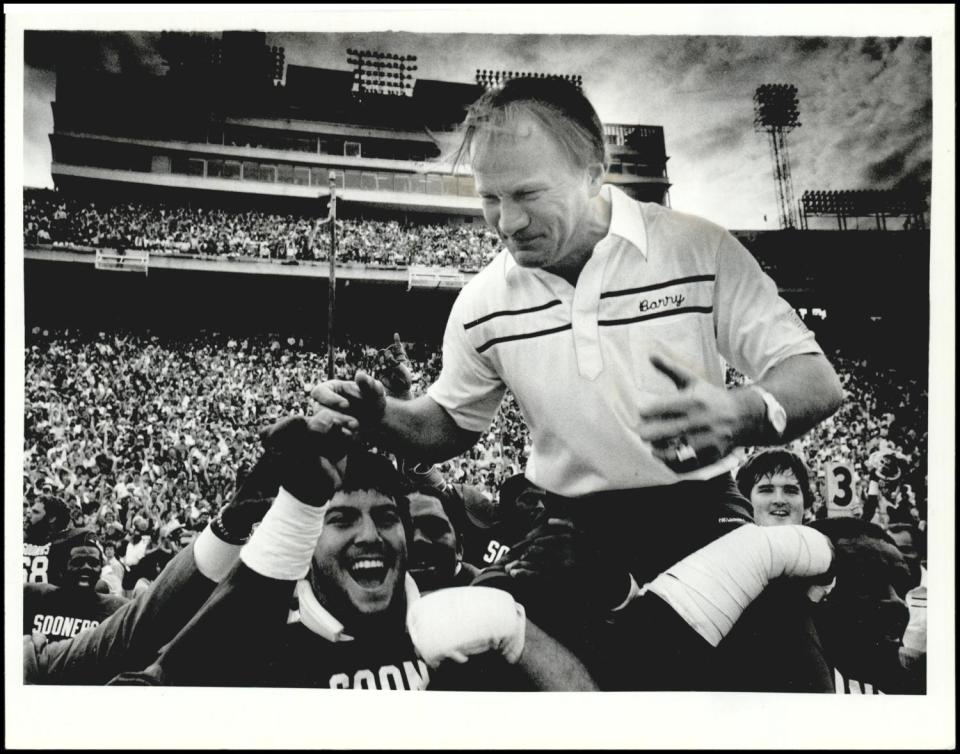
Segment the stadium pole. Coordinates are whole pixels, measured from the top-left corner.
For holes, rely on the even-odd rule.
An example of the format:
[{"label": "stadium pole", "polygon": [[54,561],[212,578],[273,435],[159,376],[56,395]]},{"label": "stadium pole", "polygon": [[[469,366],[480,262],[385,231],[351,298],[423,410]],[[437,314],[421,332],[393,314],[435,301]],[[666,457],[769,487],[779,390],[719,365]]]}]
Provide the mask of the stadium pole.
[{"label": "stadium pole", "polygon": [[328,218],[330,225],[330,236],[331,246],[329,260],[328,293],[328,353],[327,376],[329,380],[334,379],[334,323],[335,301],[335,272],[337,240],[336,229],[336,211],[335,174],[332,170],[329,175],[329,209]]}]

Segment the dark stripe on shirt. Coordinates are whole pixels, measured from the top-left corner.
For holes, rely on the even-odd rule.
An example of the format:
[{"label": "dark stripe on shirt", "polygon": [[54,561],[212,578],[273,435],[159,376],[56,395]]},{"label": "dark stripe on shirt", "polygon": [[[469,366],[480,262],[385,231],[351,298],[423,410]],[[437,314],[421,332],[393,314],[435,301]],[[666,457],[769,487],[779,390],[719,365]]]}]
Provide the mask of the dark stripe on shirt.
[{"label": "dark stripe on shirt", "polygon": [[608,291],[601,293],[600,299],[628,295],[650,291],[687,283],[714,281],[716,276],[712,274],[707,275],[699,275],[680,278],[664,282],[636,288]]},{"label": "dark stripe on shirt", "polygon": [[532,332],[500,337],[492,339],[484,343],[477,349],[478,353],[482,353],[494,345],[505,342],[534,338],[559,332],[572,329],[572,325],[569,323],[558,327]]},{"label": "dark stripe on shirt", "polygon": [[713,309],[712,306],[702,307],[691,306],[673,309],[621,319],[607,320],[601,320],[596,323],[600,326],[612,326],[628,324],[639,322],[647,320],[686,313],[712,313]]},{"label": "dark stripe on shirt", "polygon": [[544,304],[524,309],[496,311],[481,317],[464,325],[464,329],[468,330],[475,326],[495,318],[503,316],[510,316],[541,311],[552,307],[561,303],[560,299],[555,299]]}]

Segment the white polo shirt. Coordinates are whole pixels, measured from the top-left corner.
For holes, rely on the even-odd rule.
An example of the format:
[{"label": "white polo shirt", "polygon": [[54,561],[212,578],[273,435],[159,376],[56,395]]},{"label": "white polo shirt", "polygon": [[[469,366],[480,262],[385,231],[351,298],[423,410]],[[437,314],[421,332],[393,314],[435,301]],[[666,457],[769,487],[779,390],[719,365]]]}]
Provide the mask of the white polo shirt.
[{"label": "white polo shirt", "polygon": [[736,466],[733,455],[693,474],[678,475],[652,455],[649,444],[639,439],[639,408],[649,401],[678,393],[676,386],[649,363],[650,353],[663,353],[719,387],[725,382],[722,358],[756,380],[777,363],[793,355],[822,352],[813,336],[748,251],[726,230],[710,222],[651,203],[636,202],[614,186],[602,188],[613,207],[609,233],[595,246],[574,287],[562,278],[542,270],[519,267],[505,249],[463,288],[451,310],[444,335],[442,372],[427,393],[464,429],[483,432],[494,418],[506,388],[516,396],[534,441],[525,475],[534,483],[560,495],[577,496],[602,491],[672,484],[685,479],[707,479]]}]

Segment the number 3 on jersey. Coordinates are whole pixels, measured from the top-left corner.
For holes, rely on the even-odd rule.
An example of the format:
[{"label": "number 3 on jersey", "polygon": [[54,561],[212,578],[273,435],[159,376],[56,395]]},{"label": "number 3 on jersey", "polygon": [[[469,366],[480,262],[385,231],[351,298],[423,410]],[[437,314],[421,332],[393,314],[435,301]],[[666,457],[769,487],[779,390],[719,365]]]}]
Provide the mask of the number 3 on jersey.
[{"label": "number 3 on jersey", "polygon": [[832,516],[847,516],[854,515],[854,509],[859,501],[854,487],[855,478],[852,468],[846,463],[833,463],[828,466],[826,479],[827,485],[827,499],[828,513]]}]

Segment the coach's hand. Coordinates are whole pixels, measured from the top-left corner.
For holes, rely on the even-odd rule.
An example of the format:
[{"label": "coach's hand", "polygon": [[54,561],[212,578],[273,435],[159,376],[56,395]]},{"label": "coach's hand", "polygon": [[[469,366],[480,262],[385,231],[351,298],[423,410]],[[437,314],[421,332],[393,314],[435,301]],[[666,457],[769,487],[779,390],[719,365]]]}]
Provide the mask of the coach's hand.
[{"label": "coach's hand", "polygon": [[261,431],[261,440],[274,465],[274,472],[280,485],[303,503],[321,507],[341,485],[341,469],[337,467],[347,453],[349,440],[327,411],[323,411],[310,417],[296,416],[286,417]]},{"label": "coach's hand", "polygon": [[386,391],[383,384],[360,369],[356,374],[354,380],[330,380],[314,387],[309,395],[323,407],[317,416],[322,416],[324,421],[332,426],[338,426],[347,437],[359,432],[375,431],[382,421],[386,410]]},{"label": "coach's hand", "polygon": [[708,465],[727,455],[737,446],[743,444],[741,440],[756,421],[749,391],[733,391],[715,386],[674,362],[660,356],[654,355],[649,358],[656,369],[671,379],[679,390],[677,395],[657,400],[641,407],[640,437],[653,445],[653,454],[678,473],[691,471]]},{"label": "coach's hand", "polygon": [[407,615],[408,632],[416,650],[430,667],[435,668],[447,659],[463,664],[471,656],[493,650],[501,653],[509,663],[517,663],[523,651],[526,625],[525,610],[507,592],[489,587],[470,586],[441,589],[421,597],[410,606]]}]

